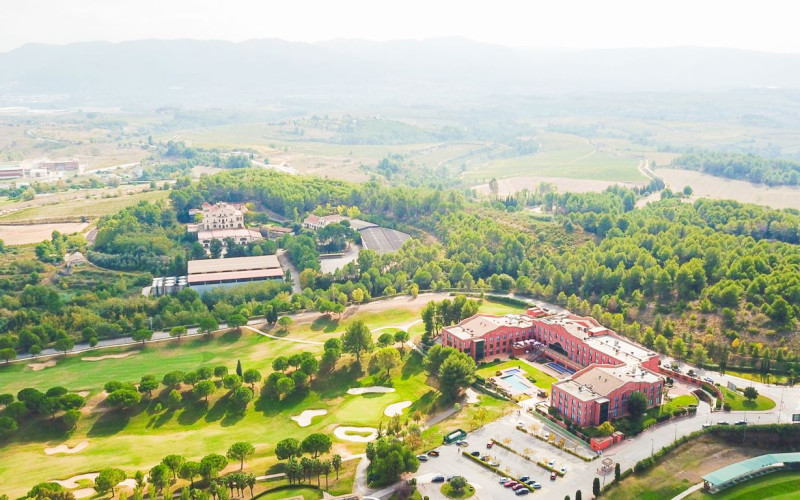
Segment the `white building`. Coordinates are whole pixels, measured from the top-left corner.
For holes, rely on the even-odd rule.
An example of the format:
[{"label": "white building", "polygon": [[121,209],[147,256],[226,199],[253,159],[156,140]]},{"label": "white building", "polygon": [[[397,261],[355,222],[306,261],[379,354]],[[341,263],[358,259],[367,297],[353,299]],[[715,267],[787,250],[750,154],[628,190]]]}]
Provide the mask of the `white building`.
[{"label": "white building", "polygon": [[231,229],[242,229],[245,227],[244,220],[244,213],[248,210],[241,204],[231,204],[223,202],[218,202],[213,205],[205,202],[202,206],[202,221],[199,227],[200,230]]}]

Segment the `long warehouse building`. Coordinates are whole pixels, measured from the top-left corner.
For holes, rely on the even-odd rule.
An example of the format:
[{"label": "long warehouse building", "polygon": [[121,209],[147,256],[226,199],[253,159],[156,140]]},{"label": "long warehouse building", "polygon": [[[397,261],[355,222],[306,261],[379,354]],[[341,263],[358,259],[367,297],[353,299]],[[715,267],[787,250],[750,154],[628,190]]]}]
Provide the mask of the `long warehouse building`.
[{"label": "long warehouse building", "polygon": [[248,282],[283,279],[284,272],[275,254],[266,256],[244,257],[216,259],[193,260],[188,262],[188,286],[200,292],[219,286],[232,286]]}]

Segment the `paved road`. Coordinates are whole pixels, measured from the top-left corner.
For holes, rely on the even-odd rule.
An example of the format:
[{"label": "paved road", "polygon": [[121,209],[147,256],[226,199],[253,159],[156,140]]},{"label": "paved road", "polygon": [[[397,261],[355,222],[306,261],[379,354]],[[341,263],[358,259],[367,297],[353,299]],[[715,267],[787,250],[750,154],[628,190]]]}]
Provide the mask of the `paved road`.
[{"label": "paved road", "polygon": [[292,282],[292,293],[302,293],[302,289],[299,282],[299,273],[297,269],[294,265],[285,254],[285,249],[279,249],[276,254],[277,257],[283,269],[289,270],[291,274]]}]

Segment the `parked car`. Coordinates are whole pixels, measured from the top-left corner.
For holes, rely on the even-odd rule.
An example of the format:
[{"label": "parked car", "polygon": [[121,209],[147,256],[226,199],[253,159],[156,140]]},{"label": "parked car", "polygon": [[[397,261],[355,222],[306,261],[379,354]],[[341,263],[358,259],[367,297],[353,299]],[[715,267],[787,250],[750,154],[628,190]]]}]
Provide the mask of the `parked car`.
[{"label": "parked car", "polygon": [[522,476],[517,479],[522,482],[528,482],[526,481],[530,480],[530,476]]},{"label": "parked car", "polygon": [[500,466],[500,462],[496,460],[494,460],[487,463],[493,467],[498,467]]},{"label": "parked car", "polygon": [[480,457],[482,461],[488,462],[493,458],[489,455],[482,455],[484,456]]},{"label": "parked car", "polygon": [[431,457],[438,457],[440,454],[438,450],[432,450],[428,452],[427,455]]},{"label": "parked car", "polygon": [[535,481],[531,482],[533,483],[529,483],[530,486],[534,488],[532,489],[541,489],[542,487],[543,486],[539,483]]},{"label": "parked car", "polygon": [[550,479],[551,480],[556,480],[557,475],[556,472],[551,472]]},{"label": "parked car", "polygon": [[510,480],[503,484],[504,487],[509,488],[518,484],[516,481]]},{"label": "parked car", "polygon": [[517,485],[513,486],[512,485],[512,490],[527,489],[527,487],[526,485],[522,483],[518,483]]},{"label": "parked car", "polygon": [[703,381],[708,383],[710,384],[713,384],[714,382],[714,380],[710,377],[705,377],[704,376]]},{"label": "parked car", "polygon": [[511,481],[511,479],[507,477],[502,477],[499,479],[499,483],[502,484],[507,483],[505,482]]},{"label": "parked car", "polygon": [[493,447],[494,443],[493,441],[488,441],[486,447],[487,449],[491,449]]},{"label": "parked car", "polygon": [[703,425],[702,423],[702,428],[707,428],[712,426],[714,424],[710,423],[704,423]]},{"label": "parked car", "polygon": [[469,454],[475,457],[480,457],[480,455],[481,455],[479,451],[473,451]]},{"label": "parked car", "polygon": [[436,477],[435,475],[431,481],[433,483],[441,483],[445,482],[445,477],[441,475],[437,475]]},{"label": "parked car", "polygon": [[555,465],[555,460],[552,459],[548,461],[548,466],[550,467],[554,467]]},{"label": "parked car", "polygon": [[515,495],[520,496],[526,495],[530,493],[530,491],[526,488],[522,488],[515,491]]},{"label": "parked car", "polygon": [[729,422],[722,420],[717,422],[717,425],[730,425]]},{"label": "parked car", "polygon": [[561,467],[560,470],[561,475],[564,475],[567,471],[566,467]]},{"label": "parked car", "polygon": [[468,442],[464,440],[460,440],[456,442],[456,445],[462,447],[466,447],[468,446]]},{"label": "parked car", "polygon": [[734,425],[747,425],[747,422],[744,420],[739,420],[735,422],[734,421]]},{"label": "parked car", "polygon": [[417,454],[417,459],[421,462],[426,462],[428,461],[428,457],[426,455],[422,454],[418,455]]}]

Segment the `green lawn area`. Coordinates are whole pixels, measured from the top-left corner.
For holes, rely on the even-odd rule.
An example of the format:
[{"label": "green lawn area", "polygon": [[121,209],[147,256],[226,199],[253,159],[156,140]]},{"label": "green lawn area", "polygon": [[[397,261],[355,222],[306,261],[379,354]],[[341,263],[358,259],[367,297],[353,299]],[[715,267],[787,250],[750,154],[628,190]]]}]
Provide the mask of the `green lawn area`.
[{"label": "green lawn area", "polygon": [[484,378],[489,378],[495,376],[496,372],[502,370],[510,368],[517,367],[525,371],[527,375],[536,380],[535,384],[540,388],[549,391],[553,383],[559,380],[554,377],[545,373],[531,365],[521,360],[511,360],[498,363],[490,362],[487,366],[480,368],[476,373]]},{"label": "green lawn area", "polygon": [[775,407],[775,402],[771,399],[760,394],[758,396],[755,401],[747,400],[740,392],[734,392],[723,386],[718,386],[724,396],[724,401],[730,404],[733,411],[762,411],[769,410]]},{"label": "green lawn area", "polygon": [[698,404],[698,398],[693,395],[682,395],[674,398],[670,401],[663,404],[660,408],[660,413],[670,413],[674,410],[680,408]]},{"label": "green lawn area", "polygon": [[460,492],[455,492],[452,488],[450,483],[444,483],[441,488],[441,493],[447,497],[452,498],[456,498],[463,499],[472,497],[475,493],[475,488],[469,484]]},{"label": "green lawn area", "polygon": [[[189,460],[197,460],[209,453],[223,453],[235,441],[249,441],[256,447],[255,457],[244,464],[247,471],[260,474],[276,464],[274,448],[278,440],[290,437],[301,439],[313,432],[330,433],[339,425],[376,427],[387,420],[383,412],[388,405],[404,401],[414,402],[404,415],[419,411],[427,415],[437,403],[439,392],[430,386],[419,355],[406,350],[403,365],[393,370],[390,383],[396,392],[358,396],[345,394],[350,387],[388,384],[380,375],[371,375],[368,358],[362,362],[363,369],[353,369],[353,357],[344,356],[333,373],[316,378],[310,391],[291,396],[279,402],[257,396],[244,413],[233,411],[226,390],[219,387],[206,404],[196,401],[189,386],[182,386],[184,404],[175,410],[167,409],[163,386],[141,404],[124,411],[106,407],[102,386],[108,381],[138,382],[143,375],[151,374],[160,380],[166,372],[224,365],[232,372],[239,360],[245,370],[255,368],[266,378],[276,357],[306,351],[321,355],[323,346],[301,344],[263,337],[251,332],[229,332],[133,347],[108,349],[53,359],[57,364],[35,372],[24,362],[0,365],[1,393],[16,393],[27,386],[43,390],[59,385],[74,391],[89,391],[89,401],[83,417],[74,431],[68,434],[46,420],[21,423],[21,428],[0,447],[0,484],[12,486],[3,493],[20,496],[36,483],[96,471],[111,464],[124,470],[130,475],[137,470],[147,470],[176,449]],[[371,328],[408,324],[419,319],[418,305],[413,309],[400,307],[384,312],[360,312],[343,321],[324,317],[309,323],[293,325],[287,337],[321,342],[342,332],[350,321],[364,319]],[[471,405],[455,416],[427,430],[425,438],[440,444],[442,435],[452,427],[475,425],[476,408]],[[74,446],[84,441],[90,444],[81,453],[46,456],[43,451],[45,447],[63,444]],[[327,409],[329,414],[314,418],[310,426],[301,428],[289,418],[308,409]],[[490,413],[484,423],[501,414],[509,403],[481,395],[482,404]],[[364,452],[364,445],[334,439],[335,450],[342,455]],[[82,358],[134,352],[126,358],[91,362]],[[340,481],[336,491],[353,487]],[[165,409],[155,409],[159,399]],[[26,464],[21,475],[19,465]]]},{"label": "green lawn area", "polygon": [[[725,374],[761,383],[765,383],[767,380],[763,378],[759,373],[742,372],[727,370],[726,369]],[[788,378],[784,375],[776,375],[772,374],[769,379],[769,383],[778,384],[786,384]]]},{"label": "green lawn area", "polygon": [[695,493],[688,497],[691,500],[709,499],[718,500],[793,500],[800,497],[800,472],[778,472],[748,481],[732,488],[713,495],[702,492]]},{"label": "green lawn area", "polygon": [[284,488],[274,491],[269,491],[255,497],[261,500],[279,500],[301,496],[302,496],[304,500],[317,500],[323,498],[322,492],[318,489],[299,486],[298,487],[288,488]]}]

